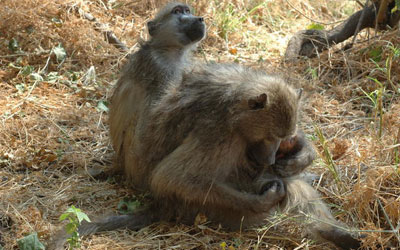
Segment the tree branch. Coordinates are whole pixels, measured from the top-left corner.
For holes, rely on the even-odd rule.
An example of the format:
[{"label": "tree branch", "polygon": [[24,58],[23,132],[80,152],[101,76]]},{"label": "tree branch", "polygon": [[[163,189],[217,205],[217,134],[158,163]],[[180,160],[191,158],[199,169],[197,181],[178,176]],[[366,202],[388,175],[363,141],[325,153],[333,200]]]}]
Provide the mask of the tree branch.
[{"label": "tree branch", "polygon": [[[287,61],[296,60],[304,56],[310,58],[315,56],[319,53],[335,44],[341,43],[350,37],[356,34],[363,29],[368,28],[374,28],[376,23],[376,6],[380,6],[381,1],[376,1],[367,7],[367,3],[363,9],[355,13],[342,23],[331,30],[328,31],[324,30],[303,30],[296,33],[289,41],[285,54],[285,60]],[[384,12],[386,15],[382,22],[377,28],[384,29],[388,27],[393,27],[398,24],[400,17],[400,11],[398,10],[392,13],[391,10],[395,5],[395,0],[388,0],[389,2]]]}]

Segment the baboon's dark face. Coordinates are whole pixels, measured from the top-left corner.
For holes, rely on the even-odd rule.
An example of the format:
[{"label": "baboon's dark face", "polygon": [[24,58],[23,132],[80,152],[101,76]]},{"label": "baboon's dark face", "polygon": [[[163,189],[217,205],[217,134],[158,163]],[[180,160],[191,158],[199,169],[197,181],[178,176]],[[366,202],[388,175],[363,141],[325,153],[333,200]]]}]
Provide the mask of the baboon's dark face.
[{"label": "baboon's dark face", "polygon": [[189,7],[183,4],[174,4],[176,5],[166,6],[165,13],[161,13],[152,21],[148,22],[149,33],[153,39],[159,42],[161,46],[182,47],[199,42],[201,40],[205,37],[205,31],[206,29],[203,17],[194,16],[192,15]]},{"label": "baboon's dark face", "polygon": [[173,15],[177,16],[179,22],[178,27],[180,27],[180,33],[184,35],[181,39],[181,40],[183,44],[187,43],[191,43],[200,41],[205,35],[205,26],[203,17],[192,16],[188,7],[176,6],[172,11]]}]

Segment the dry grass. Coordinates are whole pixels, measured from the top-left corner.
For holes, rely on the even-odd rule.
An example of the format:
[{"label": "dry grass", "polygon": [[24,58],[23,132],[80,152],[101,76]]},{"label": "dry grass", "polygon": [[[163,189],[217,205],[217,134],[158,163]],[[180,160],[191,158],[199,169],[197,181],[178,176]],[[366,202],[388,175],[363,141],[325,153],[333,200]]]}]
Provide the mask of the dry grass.
[{"label": "dry grass", "polygon": [[[0,12],[0,121],[0,213],[2,217],[0,228],[0,243],[7,249],[16,249],[16,239],[35,231],[46,244],[59,225],[58,218],[70,205],[75,205],[91,216],[113,212],[121,198],[135,195],[130,189],[109,181],[95,181],[87,172],[92,168],[108,168],[111,164],[113,152],[109,143],[106,112],[97,105],[107,100],[124,56],[104,40],[102,35],[72,7],[77,6],[95,16],[128,45],[135,48],[138,37],[146,38],[145,23],[154,13],[155,8],[166,1],[91,0],[40,1],[36,0],[3,0]],[[400,215],[400,106],[399,89],[400,73],[399,30],[377,34],[363,34],[355,47],[347,51],[341,51],[339,46],[321,54],[318,58],[288,65],[280,62],[288,40],[294,32],[305,28],[312,20],[326,23],[329,29],[335,21],[341,20],[358,8],[356,1],[266,1],[248,0],[226,1],[192,1],[198,13],[205,16],[209,34],[199,50],[199,60],[234,61],[268,69],[279,66],[283,72],[288,71],[308,92],[304,107],[303,127],[313,140],[321,156],[309,170],[322,175],[316,187],[331,206],[337,218],[354,228],[366,230],[365,246],[378,244],[389,247],[400,247],[399,229]],[[83,239],[83,249],[225,249],[249,249],[322,249],[330,249],[329,245],[319,245],[301,237],[302,229],[294,226],[283,218],[278,225],[245,232],[228,233],[203,226],[156,224],[137,232],[121,231],[102,234]],[[67,59],[60,63],[52,51],[59,43],[67,51]],[[19,42],[14,52],[8,46],[11,38]],[[87,72],[93,65],[97,79],[89,78]],[[317,136],[317,129],[323,133],[325,144]],[[4,219],[11,216],[12,224],[9,228]],[[331,164],[337,169],[337,176],[328,168]],[[42,75],[43,80],[35,80],[34,76]]]}]

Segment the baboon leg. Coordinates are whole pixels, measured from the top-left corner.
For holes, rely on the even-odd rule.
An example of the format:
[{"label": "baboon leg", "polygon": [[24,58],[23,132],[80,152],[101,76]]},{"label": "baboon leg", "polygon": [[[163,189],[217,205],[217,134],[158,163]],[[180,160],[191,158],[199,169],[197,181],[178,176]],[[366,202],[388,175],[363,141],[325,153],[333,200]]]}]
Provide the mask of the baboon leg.
[{"label": "baboon leg", "polygon": [[342,249],[358,249],[361,244],[360,240],[355,238],[346,230],[344,230],[342,225],[334,219],[328,208],[317,193],[310,185],[301,179],[291,178],[285,180],[287,188],[287,195],[283,203],[284,209],[288,212],[296,215],[300,214],[304,215],[304,219],[307,223],[307,227],[313,237],[327,241],[329,241]]},{"label": "baboon leg", "polygon": [[226,184],[222,171],[230,164],[234,164],[236,161],[231,159],[232,152],[223,152],[227,149],[219,149],[218,152],[208,150],[204,146],[200,149],[201,146],[199,141],[189,136],[184,143],[168,156],[155,168],[151,182],[151,188],[156,197],[160,198],[167,197],[175,197],[188,203],[206,207],[211,207],[256,213],[266,212],[284,197],[285,193],[285,188],[282,181],[278,181],[272,182],[265,187],[261,195],[242,192]]}]

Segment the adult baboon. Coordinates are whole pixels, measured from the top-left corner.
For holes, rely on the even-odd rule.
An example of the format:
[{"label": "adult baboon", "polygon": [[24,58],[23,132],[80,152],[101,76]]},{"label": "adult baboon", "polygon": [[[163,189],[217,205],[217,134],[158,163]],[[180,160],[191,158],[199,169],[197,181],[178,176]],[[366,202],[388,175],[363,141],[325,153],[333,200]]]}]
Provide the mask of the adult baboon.
[{"label": "adult baboon", "polygon": [[[296,127],[300,93],[288,85],[280,78],[236,65],[211,64],[202,66],[184,75],[181,83],[171,82],[148,111],[146,126],[141,129],[140,151],[136,152],[144,168],[141,173],[142,182],[154,197],[153,203],[131,215],[109,217],[105,221],[86,224],[80,228],[80,234],[85,234],[125,227],[137,229],[159,220],[193,223],[197,213],[205,214],[211,221],[219,223],[229,229],[246,228],[260,224],[274,211],[278,210],[293,213],[303,213],[318,219],[307,226],[314,236],[328,240],[345,249],[356,248],[360,243],[349,234],[335,227],[336,222],[317,194],[310,185],[293,175],[302,171],[314,159],[314,151],[302,135],[296,132]],[[295,146],[273,165],[281,141],[297,134]],[[135,186],[135,178],[130,179]]]},{"label": "adult baboon", "polygon": [[[280,78],[269,76],[261,72],[235,65],[224,65],[216,64],[203,66],[184,75],[181,82],[170,82],[146,115],[146,125],[140,131],[140,151],[134,151],[143,168],[138,172],[135,168],[138,164],[131,165],[132,175],[128,175],[128,180],[135,186],[139,185],[150,191],[154,198],[154,203],[148,208],[129,217],[114,217],[105,223],[93,223],[89,226],[82,227],[81,233],[103,230],[115,226],[126,226],[136,228],[158,220],[177,220],[191,224],[198,213],[205,213],[211,220],[222,223],[227,228],[236,229],[242,226],[250,226],[264,218],[270,209],[278,204],[285,197],[285,187],[282,180],[273,176],[272,171],[268,181],[256,182],[264,170],[265,163],[256,164],[248,157],[250,145],[254,145],[262,141],[268,146],[274,145],[270,151],[273,158],[281,140],[295,133],[299,98],[298,93]],[[141,174],[139,183],[135,182],[137,178],[129,178],[134,174]]]},{"label": "adult baboon", "polygon": [[[154,101],[158,99],[166,85],[173,82],[181,82],[182,72],[191,68],[191,52],[205,35],[205,26],[203,18],[192,15],[188,6],[180,3],[170,3],[160,10],[154,19],[147,23],[150,39],[142,43],[139,50],[131,56],[121,75],[111,100],[111,104],[109,120],[110,126],[110,134],[113,146],[116,153],[116,159],[115,170],[122,170],[131,178],[136,178],[135,183],[139,189],[142,176],[141,172],[142,166],[133,167],[132,164],[141,164],[135,154],[140,144],[138,135],[146,124],[145,118]],[[132,170],[139,171],[132,175]]]}]

